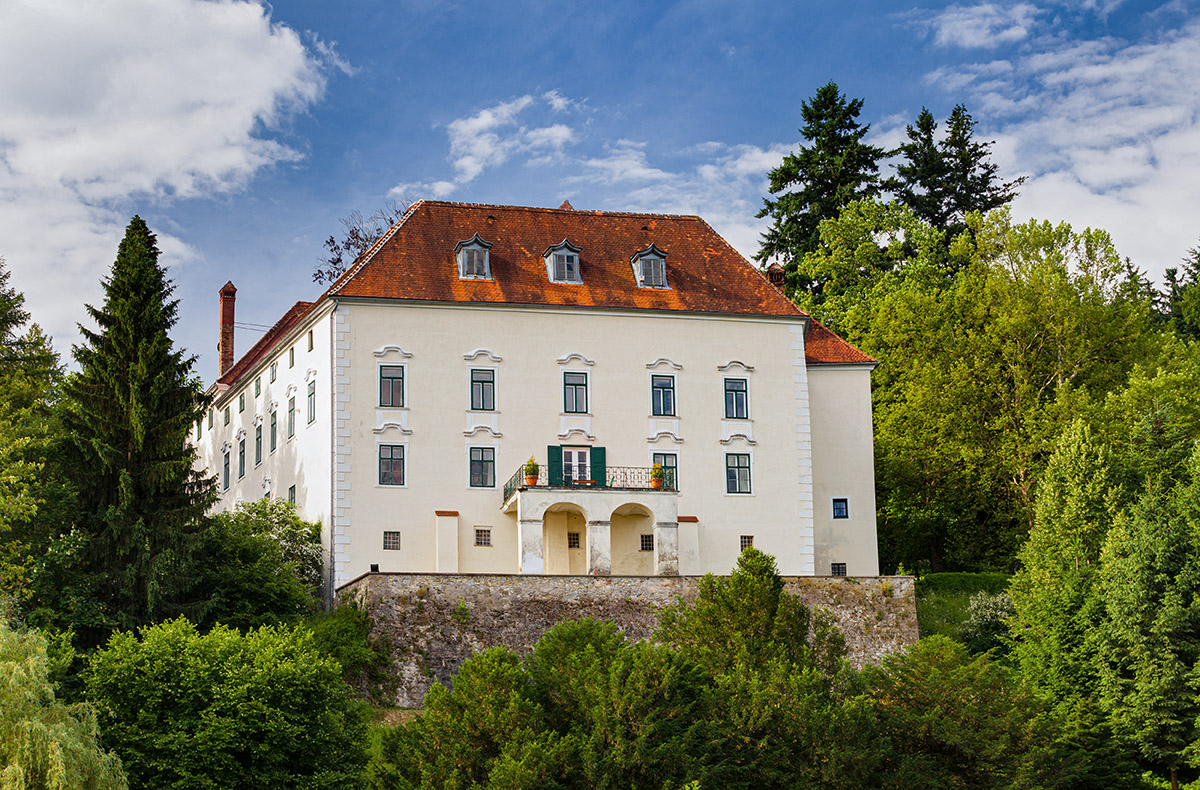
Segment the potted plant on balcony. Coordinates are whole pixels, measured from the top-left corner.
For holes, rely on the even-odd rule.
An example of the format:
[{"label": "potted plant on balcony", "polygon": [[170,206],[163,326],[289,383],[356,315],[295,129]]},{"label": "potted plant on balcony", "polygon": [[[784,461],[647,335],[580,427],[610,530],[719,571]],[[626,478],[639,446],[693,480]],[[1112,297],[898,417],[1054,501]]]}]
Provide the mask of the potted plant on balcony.
[{"label": "potted plant on balcony", "polygon": [[526,486],[536,486],[538,481],[540,466],[532,456],[524,465],[524,477]]},{"label": "potted plant on balcony", "polygon": [[652,467],[650,474],[650,487],[653,489],[661,489],[663,482],[664,470],[661,464],[655,463]]}]

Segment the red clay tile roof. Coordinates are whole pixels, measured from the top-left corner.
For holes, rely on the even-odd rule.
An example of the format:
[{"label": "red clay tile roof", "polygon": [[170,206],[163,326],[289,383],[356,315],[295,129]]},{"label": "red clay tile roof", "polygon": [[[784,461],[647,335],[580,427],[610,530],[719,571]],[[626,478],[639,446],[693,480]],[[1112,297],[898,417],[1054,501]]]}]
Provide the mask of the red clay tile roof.
[{"label": "red clay tile roof", "polygon": [[[425,201],[414,204],[399,223],[349,272],[327,292],[342,297],[519,304],[800,317],[804,315],[704,221],[694,216],[601,212]],[[477,234],[492,245],[490,252],[492,280],[459,279],[454,253],[455,245]],[[565,239],[582,250],[580,257],[581,284],[549,283],[543,259],[543,251]],[[667,289],[639,288],[629,257],[653,244],[666,253]]]},{"label": "red clay tile roof", "polygon": [[875,360],[844,340],[815,319],[810,317],[810,323],[805,342],[806,363],[811,364],[876,364]]},{"label": "red clay tile roof", "polygon": [[280,339],[308,313],[317,303],[300,301],[293,305],[275,325],[268,330],[258,342],[217,380],[218,384],[229,385],[236,381],[258,361],[269,352],[276,342]]}]

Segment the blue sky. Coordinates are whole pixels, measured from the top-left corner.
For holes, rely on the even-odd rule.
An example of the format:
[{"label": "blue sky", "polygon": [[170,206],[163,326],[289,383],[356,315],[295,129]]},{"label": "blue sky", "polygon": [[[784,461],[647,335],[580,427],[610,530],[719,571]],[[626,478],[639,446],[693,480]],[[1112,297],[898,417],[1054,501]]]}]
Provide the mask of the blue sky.
[{"label": "blue sky", "polygon": [[[880,145],[895,145],[923,105],[941,119],[960,101],[972,112],[1006,177],[1028,176],[1014,214],[1109,229],[1120,251],[1157,279],[1200,239],[1200,19],[1194,2],[1131,3],[1118,0],[900,5],[894,2],[450,3],[427,0],[259,3],[200,0],[7,0],[0,4],[0,251],[34,316],[67,351],[86,302],[95,302],[129,215],[140,213],[158,234],[182,305],[176,340],[201,357],[199,371],[207,382],[214,376],[218,289],[229,278],[239,287],[238,321],[270,324],[296,299],[311,299],[322,290],[310,281],[325,238],[340,231],[339,219],[356,209],[368,213],[389,199],[429,198],[549,206],[568,198],[576,208],[699,213],[747,256],[756,250],[767,171],[798,145],[799,104],[829,79],[865,103],[862,118]],[[257,339],[250,330],[238,332],[239,354]]]}]

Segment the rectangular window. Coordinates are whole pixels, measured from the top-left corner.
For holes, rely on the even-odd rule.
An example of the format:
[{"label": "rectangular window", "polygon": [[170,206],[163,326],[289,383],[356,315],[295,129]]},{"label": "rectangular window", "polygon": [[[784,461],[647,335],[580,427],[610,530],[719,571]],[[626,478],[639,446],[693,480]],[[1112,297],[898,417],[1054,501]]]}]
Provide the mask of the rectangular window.
[{"label": "rectangular window", "polygon": [[313,330],[310,329],[307,334],[307,350],[311,352],[314,347],[314,339]]},{"label": "rectangular window", "polygon": [[269,369],[269,381],[273,383],[277,377],[277,370],[278,362],[272,362]]},{"label": "rectangular window", "polygon": [[224,410],[224,425],[228,426],[230,422],[231,413],[230,412],[230,407],[226,406]]},{"label": "rectangular window", "polygon": [[555,271],[555,281],[560,282],[575,282],[579,280],[578,276],[577,259],[576,255],[568,253],[558,253],[554,255]]},{"label": "rectangular window", "polygon": [[749,454],[741,454],[731,453],[725,455],[726,463],[727,493],[751,493],[750,458]]},{"label": "rectangular window", "polygon": [[316,410],[316,384],[314,380],[308,384],[307,395],[307,422],[311,424],[315,420]]},{"label": "rectangular window", "polygon": [[273,410],[270,414],[269,450],[273,453],[277,447],[277,413]]},{"label": "rectangular window", "polygon": [[288,490],[288,502],[294,505],[296,501],[296,485],[291,485]]},{"label": "rectangular window", "polygon": [[461,278],[488,278],[488,253],[486,249],[466,248],[461,251],[462,271]]},{"label": "rectangular window", "polygon": [[213,428],[214,420],[214,409],[210,408],[208,411],[208,416],[207,420],[208,428],[211,429]]},{"label": "rectangular window", "polygon": [[849,511],[848,498],[833,498],[831,501],[833,519],[849,519]]},{"label": "rectangular window", "polygon": [[202,419],[196,422],[196,436],[197,440],[202,439],[203,421]]},{"label": "rectangular window", "polygon": [[567,539],[568,549],[578,549],[581,547],[580,538],[580,532],[567,532]]},{"label": "rectangular window", "polygon": [[564,372],[563,376],[564,390],[564,413],[588,413],[587,373],[578,373]]},{"label": "rectangular window", "polygon": [[239,480],[243,478],[245,474],[245,470],[246,466],[245,461],[245,439],[243,438],[238,441],[238,478]]},{"label": "rectangular window", "polygon": [[640,551],[649,552],[654,550],[654,538],[653,534],[642,534],[640,537]]},{"label": "rectangular window", "polygon": [[663,487],[670,490],[678,490],[677,453],[656,453],[652,453],[652,464],[657,464],[663,467]]},{"label": "rectangular window", "polygon": [[657,258],[641,258],[642,287],[665,287],[665,261]]},{"label": "rectangular window", "polygon": [[838,576],[845,577],[847,574],[847,567],[846,563],[831,563],[831,576]]},{"label": "rectangular window", "polygon": [[261,395],[261,375],[255,378],[254,393],[256,398]]},{"label": "rectangular window", "polygon": [[492,546],[491,528],[475,528],[475,546],[488,547]]},{"label": "rectangular window", "polygon": [[379,406],[384,407],[404,407],[404,366],[380,366],[380,395]]},{"label": "rectangular window", "polygon": [[245,406],[245,392],[239,394],[239,413],[244,412]]},{"label": "rectangular window", "polygon": [[747,396],[747,379],[725,379],[725,418],[730,419],[748,419]]},{"label": "rectangular window", "polygon": [[739,541],[740,546],[740,550],[744,551],[745,549],[753,547],[753,535],[741,535]]},{"label": "rectangular window", "polygon": [[293,368],[295,361],[295,346],[289,348],[289,368]]},{"label": "rectangular window", "polygon": [[379,445],[379,485],[404,486],[404,447],[400,445]]},{"label": "rectangular window", "polygon": [[384,531],[383,536],[383,550],[399,550],[401,546],[400,543],[400,531]]},{"label": "rectangular window", "polygon": [[262,451],[263,447],[262,436],[262,425],[260,424],[255,427],[255,467],[262,463]]},{"label": "rectangular window", "polygon": [[230,470],[231,462],[229,450],[225,450],[223,454],[223,464],[222,487],[226,492],[230,486]]},{"label": "rectangular window", "polygon": [[567,483],[590,480],[590,453],[589,448],[580,448],[562,448],[563,470],[563,481]]},{"label": "rectangular window", "polygon": [[472,369],[470,373],[471,387],[471,410],[493,411],[495,407],[494,401],[495,371],[488,369]]},{"label": "rectangular window", "polygon": [[288,401],[288,414],[287,423],[288,439],[294,437],[295,433],[295,415],[296,409],[295,400],[295,396],[291,396]]},{"label": "rectangular window", "polygon": [[470,487],[495,487],[495,469],[494,448],[470,448]]},{"label": "rectangular window", "polygon": [[675,416],[675,377],[667,375],[660,376],[656,375],[652,377],[652,416]]}]

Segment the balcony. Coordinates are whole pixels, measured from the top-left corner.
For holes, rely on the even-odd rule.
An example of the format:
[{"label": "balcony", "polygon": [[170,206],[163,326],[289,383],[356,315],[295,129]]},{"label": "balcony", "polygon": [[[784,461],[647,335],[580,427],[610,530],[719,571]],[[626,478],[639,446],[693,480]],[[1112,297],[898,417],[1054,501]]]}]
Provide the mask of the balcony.
[{"label": "balcony", "polygon": [[[677,492],[676,469],[664,468],[660,485],[655,486],[651,467],[623,467],[605,466],[600,470],[594,469],[588,470],[589,478],[579,479],[573,477],[570,469],[557,472],[552,479],[548,465],[540,463],[537,481],[534,485],[528,485],[525,481],[524,466],[520,467],[510,478],[504,487],[502,505],[506,507],[517,491],[533,488],[600,489],[632,491],[654,491]],[[589,479],[594,476],[602,479]]]}]

